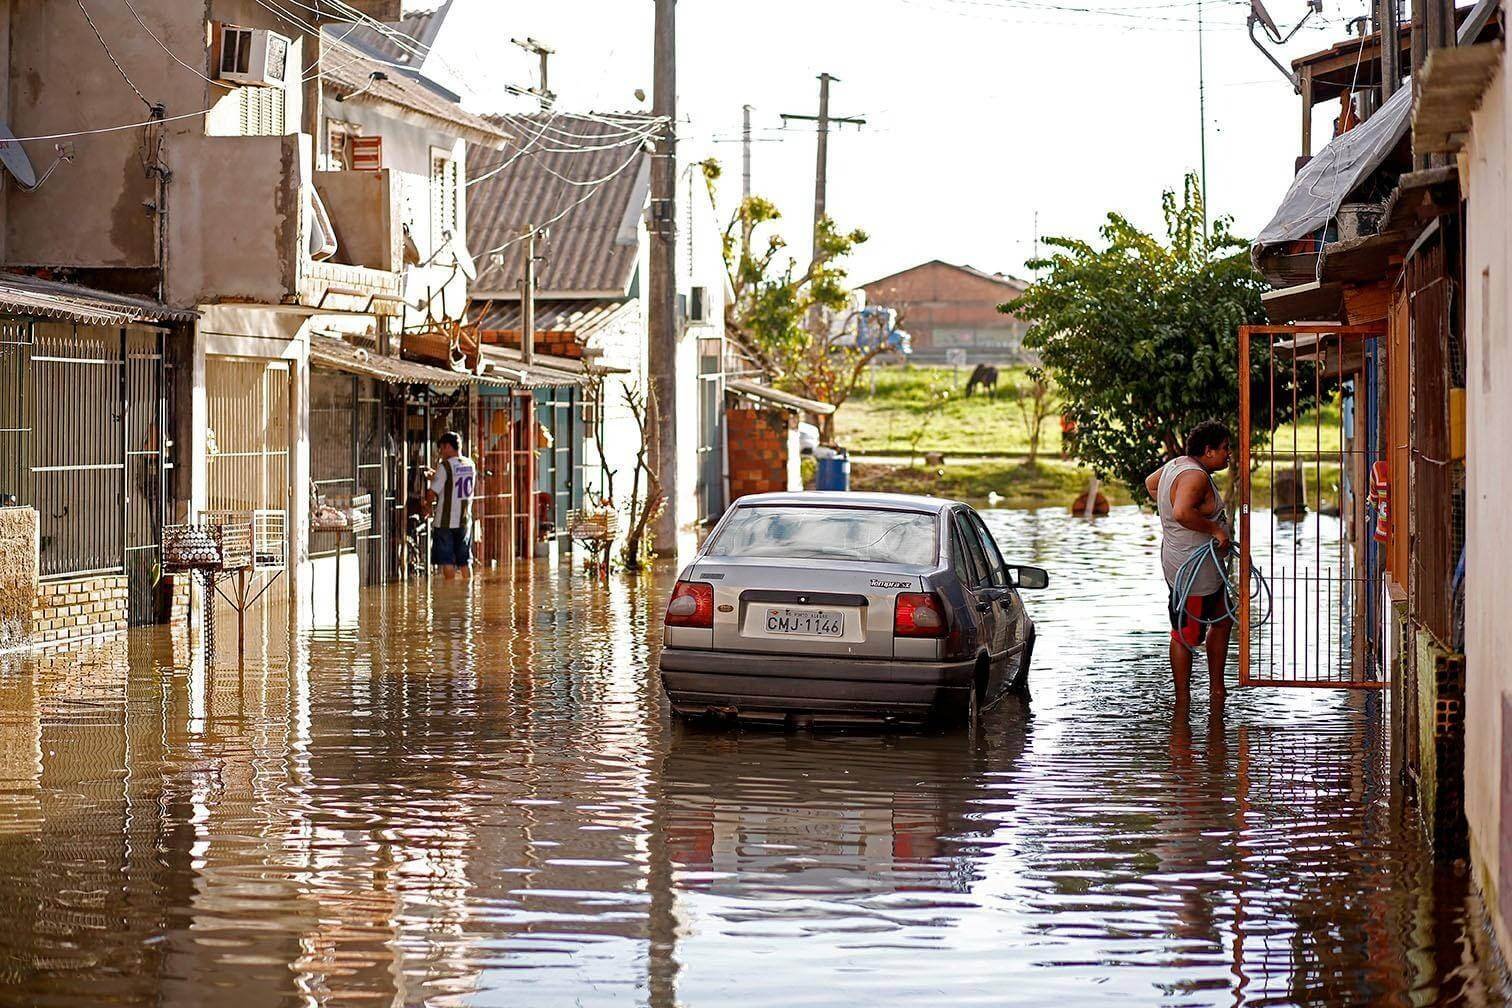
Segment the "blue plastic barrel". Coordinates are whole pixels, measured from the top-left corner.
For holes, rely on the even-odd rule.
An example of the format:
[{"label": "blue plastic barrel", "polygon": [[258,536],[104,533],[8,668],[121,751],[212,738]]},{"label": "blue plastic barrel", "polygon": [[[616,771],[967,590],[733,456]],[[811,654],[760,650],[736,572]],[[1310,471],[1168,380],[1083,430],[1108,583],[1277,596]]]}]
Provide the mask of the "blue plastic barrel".
[{"label": "blue plastic barrel", "polygon": [[850,459],[842,454],[827,458],[818,458],[815,485],[815,489],[823,491],[848,491],[850,479]]}]

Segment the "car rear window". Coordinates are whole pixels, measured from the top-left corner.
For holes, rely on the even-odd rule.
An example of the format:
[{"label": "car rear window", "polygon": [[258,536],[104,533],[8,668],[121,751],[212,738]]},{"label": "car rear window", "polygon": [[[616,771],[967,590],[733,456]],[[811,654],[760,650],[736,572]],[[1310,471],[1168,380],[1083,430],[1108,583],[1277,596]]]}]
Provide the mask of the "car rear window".
[{"label": "car rear window", "polygon": [[934,565],[938,554],[936,517],[930,514],[874,509],[819,506],[751,506],[738,508],[708,548],[708,556],[792,559],[829,559],[837,561]]}]

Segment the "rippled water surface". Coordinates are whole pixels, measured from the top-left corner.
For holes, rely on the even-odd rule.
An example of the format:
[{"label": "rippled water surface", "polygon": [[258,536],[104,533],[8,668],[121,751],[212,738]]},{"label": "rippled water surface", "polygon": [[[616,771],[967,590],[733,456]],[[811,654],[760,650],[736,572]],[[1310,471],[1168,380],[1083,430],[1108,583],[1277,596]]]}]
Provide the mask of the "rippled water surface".
[{"label": "rippled water surface", "polygon": [[1006,554],[1051,568],[1053,587],[1028,598],[1039,628],[1031,705],[1005,700],[977,731],[931,736],[810,735],[686,728],[669,722],[651,666],[665,579],[595,585],[545,568],[532,580],[368,591],[331,626],[237,669],[198,667],[182,641],[158,629],[88,648],[9,660],[0,669],[0,998],[14,1005],[690,1005],[1504,1004],[1463,873],[1435,867],[1390,780],[1379,697],[1328,691],[1236,689],[1217,718],[1199,684],[1189,721],[1173,721],[1153,522],[1128,508],[1092,525],[1047,512],[989,512]]}]

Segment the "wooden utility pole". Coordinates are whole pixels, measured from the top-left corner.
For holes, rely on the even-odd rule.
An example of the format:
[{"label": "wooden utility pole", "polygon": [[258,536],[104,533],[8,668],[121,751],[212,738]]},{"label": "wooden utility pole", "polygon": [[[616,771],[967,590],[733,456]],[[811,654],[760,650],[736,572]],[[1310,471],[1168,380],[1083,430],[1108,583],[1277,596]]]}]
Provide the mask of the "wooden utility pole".
[{"label": "wooden utility pole", "polygon": [[666,503],[653,528],[653,551],[661,556],[676,552],[678,504],[676,366],[678,334],[675,191],[677,172],[675,132],[676,124],[676,63],[675,0],[656,0],[654,27],[653,112],[662,122],[652,154],[649,233],[648,333],[649,411],[655,419],[650,456]]},{"label": "wooden utility pole", "polygon": [[1377,0],[1377,26],[1381,43],[1381,81],[1379,101],[1382,106],[1399,89],[1402,73],[1399,41],[1398,0]]},{"label": "wooden utility pole", "polygon": [[541,110],[549,110],[556,96],[549,90],[549,57],[556,51],[532,38],[512,39],[512,43],[537,56],[539,60],[539,83],[537,88],[525,91],[537,97]]},{"label": "wooden utility pole", "polygon": [[752,107],[749,103],[743,106],[742,147],[742,201],[749,200],[751,193],[751,152],[752,138],[751,115]]},{"label": "wooden utility pole", "polygon": [[536,271],[536,242],[539,232],[532,226],[525,232],[525,246],[524,275],[520,282],[521,304],[521,343],[522,359],[526,365],[534,363],[535,315]]},{"label": "wooden utility pole", "polygon": [[819,260],[819,245],[820,223],[826,212],[827,168],[827,138],[831,123],[842,124],[865,125],[865,117],[838,117],[829,115],[829,84],[839,80],[827,73],[821,73],[818,78],[820,82],[819,111],[817,116],[794,114],[782,114],[783,121],[812,121],[817,123],[817,157],[813,225],[813,260]]}]

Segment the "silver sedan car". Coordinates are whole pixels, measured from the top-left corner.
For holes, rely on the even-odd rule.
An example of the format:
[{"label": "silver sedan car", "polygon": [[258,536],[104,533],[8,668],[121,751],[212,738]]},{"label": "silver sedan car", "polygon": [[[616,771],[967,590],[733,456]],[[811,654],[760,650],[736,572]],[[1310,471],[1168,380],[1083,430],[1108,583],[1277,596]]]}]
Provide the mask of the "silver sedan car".
[{"label": "silver sedan car", "polygon": [[1026,693],[1035,629],[1020,600],[1019,589],[1045,587],[1049,576],[1040,568],[1007,564],[979,515],[965,504],[935,498],[885,494],[808,492],[753,495],[737,500],[681,574],[667,606],[660,670],[674,713],[686,716],[711,715],[784,723],[857,722],[921,725],[970,719],[1012,690]]}]

